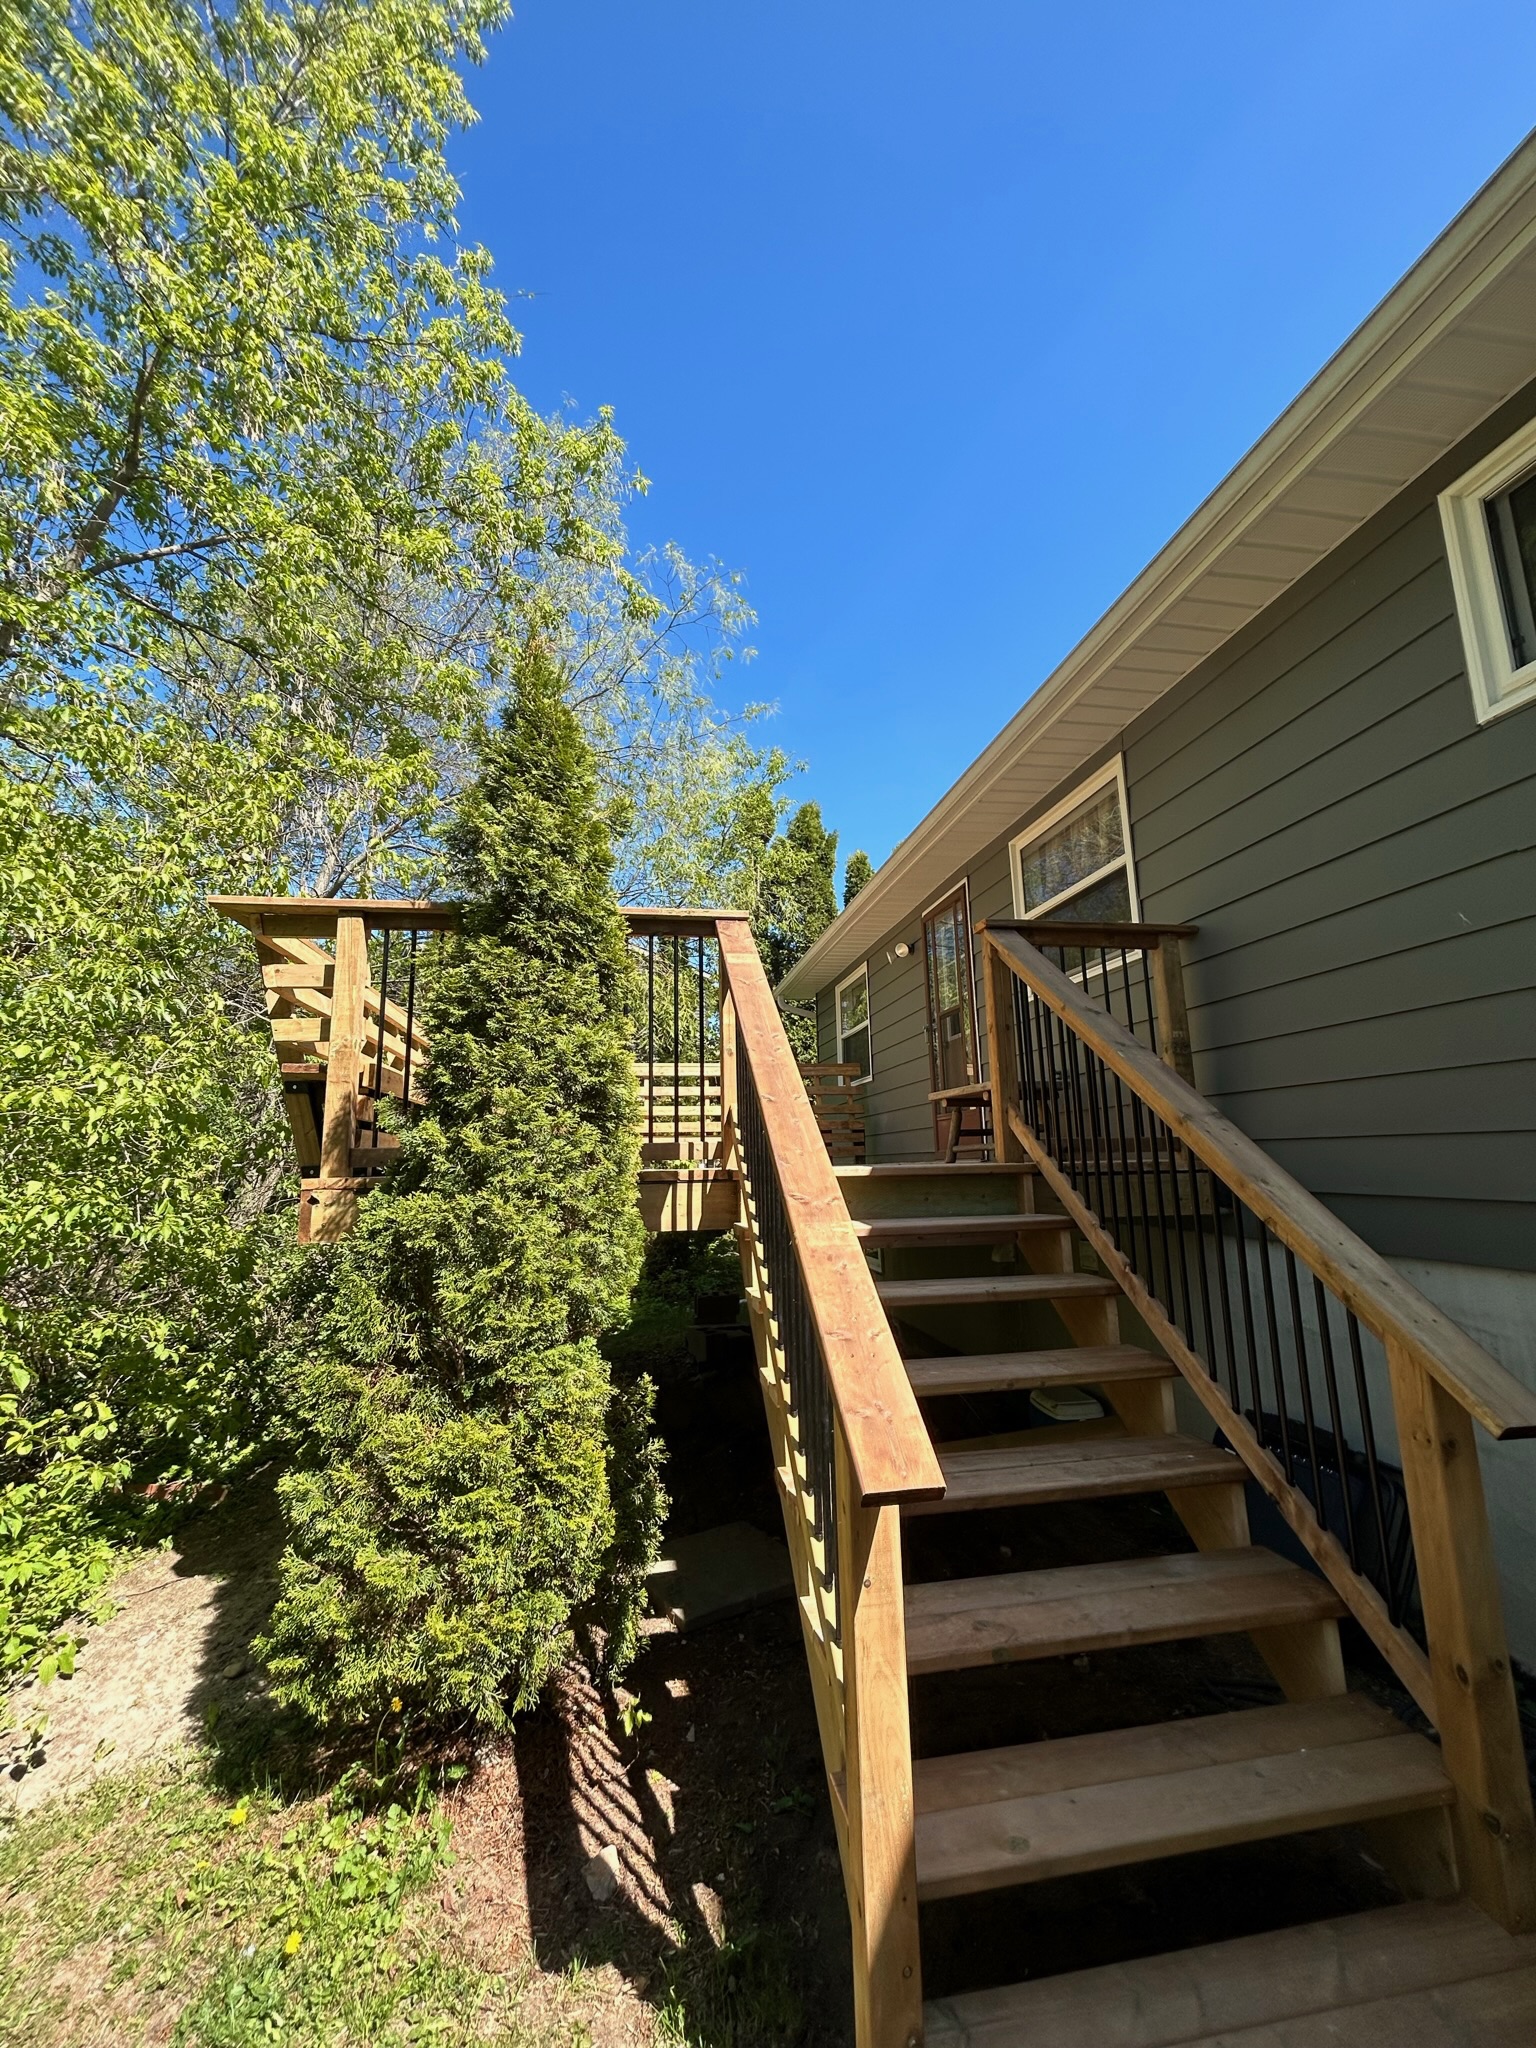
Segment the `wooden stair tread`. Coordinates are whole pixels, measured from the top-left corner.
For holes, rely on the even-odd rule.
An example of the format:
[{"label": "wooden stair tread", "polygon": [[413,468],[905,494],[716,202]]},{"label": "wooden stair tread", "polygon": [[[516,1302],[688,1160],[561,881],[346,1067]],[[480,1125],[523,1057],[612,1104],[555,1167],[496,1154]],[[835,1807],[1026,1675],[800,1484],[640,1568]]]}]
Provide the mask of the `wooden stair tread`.
[{"label": "wooden stair tread", "polygon": [[1346,1608],[1326,1581],[1262,1548],[1248,1547],[920,1584],[906,1588],[905,1603],[908,1670],[914,1675],[1342,1617]]},{"label": "wooden stair tread", "polygon": [[1036,1432],[1041,1443],[983,1445],[958,1451],[935,1446],[946,1478],[946,1494],[940,1499],[907,1503],[903,1511],[910,1514],[953,1512],[991,1506],[1028,1505],[1160,1491],[1198,1485],[1241,1483],[1247,1473],[1233,1452],[1184,1436],[1125,1436],[1052,1443],[1052,1430],[1047,1425]]},{"label": "wooden stair tread", "polygon": [[911,1385],[919,1396],[1022,1390],[1063,1385],[1098,1385],[1176,1377],[1177,1369],[1169,1360],[1134,1346],[1083,1347],[909,1359],[904,1360]]},{"label": "wooden stair tread", "polygon": [[1437,1748],[1362,1696],[1345,1694],[1330,1699],[918,1762],[914,1767],[919,1898],[947,1897],[1441,1806],[1454,1796]]},{"label": "wooden stair tread", "polygon": [[[1210,2048],[1214,2040],[1233,2048],[1412,2048],[1525,2048],[1536,2036],[1536,1935],[1510,1935],[1470,1904],[1454,1901],[1397,1905],[1245,1938],[943,1999],[924,2007],[926,2048]],[[1346,2014],[1349,2024],[1329,2029],[1332,2017]]]},{"label": "wooden stair tread", "polygon": [[1005,1302],[1025,1302],[1117,1296],[1120,1291],[1116,1282],[1106,1276],[1081,1273],[1030,1274],[1001,1276],[989,1275],[908,1280],[876,1281],[876,1293],[889,1308]]},{"label": "wooden stair tread", "polygon": [[854,1219],[853,1228],[860,1240],[896,1244],[942,1244],[1010,1237],[1025,1233],[1066,1233],[1076,1228],[1066,1216],[1035,1212],[973,1212],[967,1215],[924,1214],[872,1219]]},{"label": "wooden stair tread", "polygon": [[993,1175],[1033,1175],[1036,1169],[1028,1162],[985,1161],[969,1160],[947,1162],[935,1159],[913,1161],[891,1161],[862,1164],[834,1164],[833,1170],[839,1179],[895,1179],[934,1176],[981,1177]]}]

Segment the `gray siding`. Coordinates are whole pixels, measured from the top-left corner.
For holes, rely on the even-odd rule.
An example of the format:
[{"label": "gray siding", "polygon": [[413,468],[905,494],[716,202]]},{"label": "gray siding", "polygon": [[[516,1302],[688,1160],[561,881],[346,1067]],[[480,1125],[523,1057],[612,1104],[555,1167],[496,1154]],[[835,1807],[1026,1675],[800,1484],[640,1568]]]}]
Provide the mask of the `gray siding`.
[{"label": "gray siding", "polygon": [[[1479,729],[1473,714],[1437,510],[1423,489],[1377,521],[1363,548],[1236,654],[1213,660],[1129,731],[1125,751],[1134,854],[1144,916],[1200,925],[1185,954],[1198,1082],[1224,1110],[1369,1241],[1388,1254],[1536,1269],[1536,709],[1516,711]],[[1451,469],[1477,459],[1470,446]]]}]

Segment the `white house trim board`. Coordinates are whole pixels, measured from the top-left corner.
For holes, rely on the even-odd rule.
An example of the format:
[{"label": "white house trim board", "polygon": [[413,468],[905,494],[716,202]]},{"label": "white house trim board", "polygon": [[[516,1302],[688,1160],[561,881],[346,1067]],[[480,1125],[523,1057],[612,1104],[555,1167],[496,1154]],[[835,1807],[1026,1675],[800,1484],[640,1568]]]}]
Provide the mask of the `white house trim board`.
[{"label": "white house trim board", "polygon": [[1116,745],[1127,726],[1536,376],[1536,137],[1528,138],[920,823],[784,980],[785,998],[799,1001],[833,981],[1025,818],[1086,763]]},{"label": "white house trim board", "polygon": [[1536,467],[1536,424],[1533,420],[1440,496],[1439,504],[1468,673],[1477,719],[1482,723],[1536,700],[1536,657],[1516,668],[1511,657],[1509,630],[1488,527],[1487,502]]}]

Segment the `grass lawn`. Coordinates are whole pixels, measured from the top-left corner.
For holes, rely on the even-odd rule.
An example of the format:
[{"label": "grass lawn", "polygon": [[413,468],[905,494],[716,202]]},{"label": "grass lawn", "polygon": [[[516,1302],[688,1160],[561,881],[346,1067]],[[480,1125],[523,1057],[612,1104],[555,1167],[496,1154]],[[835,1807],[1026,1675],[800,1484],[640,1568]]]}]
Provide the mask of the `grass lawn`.
[{"label": "grass lawn", "polygon": [[81,1799],[55,1802],[0,1836],[0,2000],[8,2048],[150,2042],[233,2048],[259,2043],[498,2042],[529,2048],[591,2042],[582,1970],[546,1978],[531,1961],[523,1977],[492,1974],[470,1960],[448,1922],[439,1882],[452,1856],[448,1813],[423,1783],[405,1790],[355,1772],[327,1796],[288,1801],[261,1791],[232,1800],[218,1787],[209,1759],[195,1752],[103,1780]]}]

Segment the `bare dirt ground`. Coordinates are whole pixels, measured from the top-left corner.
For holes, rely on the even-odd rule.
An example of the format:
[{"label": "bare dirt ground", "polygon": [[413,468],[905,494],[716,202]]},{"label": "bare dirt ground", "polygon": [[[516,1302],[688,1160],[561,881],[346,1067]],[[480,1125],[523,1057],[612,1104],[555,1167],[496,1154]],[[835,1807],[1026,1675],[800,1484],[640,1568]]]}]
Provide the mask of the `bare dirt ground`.
[{"label": "bare dirt ground", "polygon": [[26,1814],[58,1794],[79,1792],[103,1770],[118,1769],[204,1737],[210,1721],[250,1712],[262,1688],[248,1648],[275,1596],[275,1561],[282,1541],[271,1487],[258,1481],[239,1490],[216,1509],[189,1518],[173,1545],[146,1555],[120,1574],[112,1590],[120,1609],[89,1636],[79,1653],[73,1679],[23,1687],[12,1695],[11,1712],[20,1727],[46,1716],[39,1763],[20,1771],[14,1750],[0,1778],[0,1809]]}]

